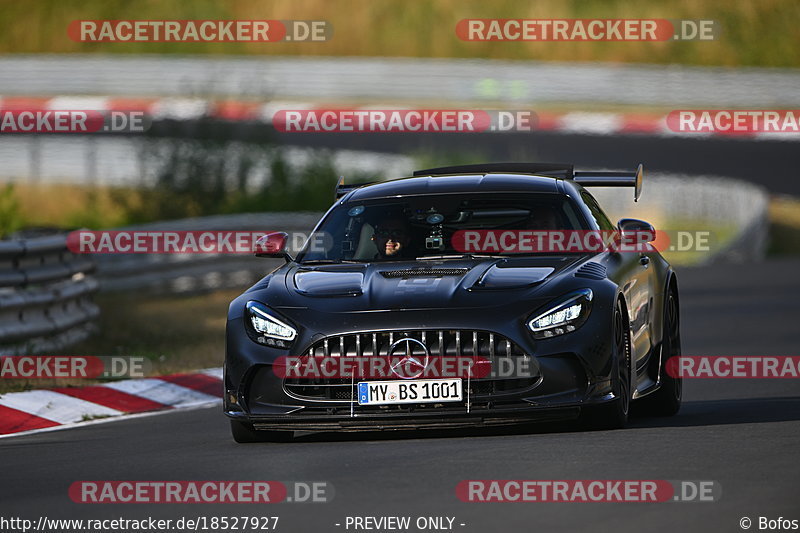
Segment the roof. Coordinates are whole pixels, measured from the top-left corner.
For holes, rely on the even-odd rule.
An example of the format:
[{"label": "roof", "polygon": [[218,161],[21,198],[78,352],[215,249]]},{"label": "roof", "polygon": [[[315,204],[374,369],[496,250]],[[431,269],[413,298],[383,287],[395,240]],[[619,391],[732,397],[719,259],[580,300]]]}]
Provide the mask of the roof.
[{"label": "roof", "polygon": [[371,184],[355,189],[349,197],[347,201],[358,201],[390,197],[400,195],[404,196],[432,194],[450,194],[484,192],[506,192],[559,193],[557,182],[562,180],[553,177],[524,174],[494,173],[485,174],[459,174],[443,176],[425,176],[404,178]]}]

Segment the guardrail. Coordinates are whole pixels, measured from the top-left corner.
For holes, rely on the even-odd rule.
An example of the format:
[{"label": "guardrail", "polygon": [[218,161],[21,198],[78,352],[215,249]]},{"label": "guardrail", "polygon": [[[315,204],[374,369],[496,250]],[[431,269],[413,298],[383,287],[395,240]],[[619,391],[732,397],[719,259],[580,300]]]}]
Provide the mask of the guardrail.
[{"label": "guardrail", "polygon": [[14,355],[36,353],[60,349],[86,338],[93,331],[93,321],[99,314],[99,309],[92,301],[91,296],[99,287],[97,280],[90,276],[95,267],[92,257],[72,254],[66,247],[66,234],[53,235],[0,241],[0,355]]},{"label": "guardrail", "polygon": [[[280,264],[281,260],[257,259],[249,254],[93,254],[97,265],[97,276],[101,284],[101,291],[121,291],[134,290],[154,293],[185,294],[232,288],[242,288],[254,283]],[[156,231],[210,231],[217,230],[269,232],[273,231],[310,232],[319,220],[321,213],[298,212],[279,212],[212,216],[159,222],[128,227],[118,230]]]},{"label": "guardrail", "polygon": [[645,177],[644,193],[641,200],[634,204],[630,202],[629,191],[607,188],[598,188],[591,191],[612,220],[625,216],[645,219],[655,224],[657,229],[666,229],[665,225],[676,231],[696,231],[725,229],[730,235],[723,244],[714,237],[714,249],[694,265],[698,266],[719,262],[736,262],[757,261],[763,259],[766,253],[769,229],[768,213],[769,199],[767,191],[762,187],[745,181],[719,176],[694,176],[666,174]]}]

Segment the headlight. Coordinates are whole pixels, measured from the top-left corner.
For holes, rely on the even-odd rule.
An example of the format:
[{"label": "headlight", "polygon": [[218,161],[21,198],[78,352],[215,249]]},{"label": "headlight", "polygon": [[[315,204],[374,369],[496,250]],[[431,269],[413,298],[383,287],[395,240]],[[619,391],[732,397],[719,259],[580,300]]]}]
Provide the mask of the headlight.
[{"label": "headlight", "polygon": [[532,332],[535,338],[540,339],[548,338],[574,331],[584,323],[590,312],[593,295],[592,291],[587,288],[569,294],[559,299],[544,311],[528,321],[527,325]]},{"label": "headlight", "polygon": [[253,301],[249,301],[246,305],[248,321],[256,337],[255,340],[260,343],[280,347],[288,347],[288,344],[295,339],[297,332],[294,328],[270,314],[267,307],[263,304]]}]

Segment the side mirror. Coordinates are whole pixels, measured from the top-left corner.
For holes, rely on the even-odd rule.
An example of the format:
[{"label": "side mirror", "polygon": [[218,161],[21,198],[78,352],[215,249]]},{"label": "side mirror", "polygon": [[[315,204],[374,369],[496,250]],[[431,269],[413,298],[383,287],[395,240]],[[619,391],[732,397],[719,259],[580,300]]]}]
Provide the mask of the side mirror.
[{"label": "side mirror", "polygon": [[254,254],[256,257],[271,258],[282,258],[290,262],[291,257],[286,250],[286,245],[289,239],[289,235],[284,232],[273,232],[260,237],[256,242],[254,246]]},{"label": "side mirror", "polygon": [[656,230],[651,224],[643,220],[628,218],[618,220],[617,227],[621,235],[622,242],[634,242],[639,244],[652,242],[656,240]]}]

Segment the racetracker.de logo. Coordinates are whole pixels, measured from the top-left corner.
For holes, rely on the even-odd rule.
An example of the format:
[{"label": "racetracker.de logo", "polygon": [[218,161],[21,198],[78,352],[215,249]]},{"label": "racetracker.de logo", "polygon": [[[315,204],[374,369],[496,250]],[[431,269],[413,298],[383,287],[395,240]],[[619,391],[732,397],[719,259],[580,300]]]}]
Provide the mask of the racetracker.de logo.
[{"label": "racetracker.de logo", "polygon": [[[491,376],[514,377],[527,377],[531,376],[530,361],[526,358],[512,359],[509,366],[505,368],[493,368],[490,360],[477,356],[430,356],[425,348],[421,355],[411,353],[403,355],[401,350],[393,351],[389,350],[400,355],[380,356],[279,356],[272,365],[273,370],[278,377],[294,379],[307,379],[311,380],[339,378],[350,379],[440,378],[445,377],[479,379]],[[398,342],[417,342],[419,341],[402,339]]]},{"label": "racetracker.de logo", "polygon": [[666,364],[666,371],[671,377],[694,378],[773,378],[779,379],[800,378],[800,356],[677,356],[669,359]]},{"label": "racetracker.de logo", "polygon": [[56,379],[60,378],[81,379],[112,378],[141,378],[149,374],[152,366],[149,360],[144,357],[106,356],[63,356],[39,355],[35,356],[0,356],[0,379]]},{"label": "racetracker.de logo", "polygon": [[328,132],[426,132],[467,133],[517,131],[529,132],[535,130],[539,120],[534,112],[529,110],[485,110],[451,109],[311,109],[294,110],[278,110],[272,118],[273,127],[280,132],[303,132],[307,133]]},{"label": "racetracker.de logo", "polygon": [[466,480],[458,483],[456,487],[456,495],[462,502],[664,502],[673,499],[674,489],[671,483],[665,480]]},{"label": "racetracker.de logo", "polygon": [[604,502],[608,503],[655,502],[706,503],[719,501],[722,495],[722,486],[718,481],[710,480],[618,480],[597,479],[593,480],[463,480],[456,487],[456,495],[462,502],[522,502],[526,503],[549,502]]},{"label": "racetracker.de logo", "polygon": [[732,135],[758,133],[792,133],[796,134],[800,132],[800,110],[696,110],[673,110],[667,116],[667,126],[672,132],[689,133],[728,134]]},{"label": "racetracker.de logo", "polygon": [[4,108],[0,102],[0,133],[10,134],[23,133],[140,133],[148,130],[152,122],[150,117],[146,115],[144,111],[111,111],[89,110],[60,110],[17,107]]},{"label": "racetracker.de logo", "polygon": [[[68,233],[66,247],[72,252],[78,254],[100,253],[105,254],[142,254],[146,253],[165,254],[246,254],[268,252],[269,244],[259,240],[270,232],[212,230],[196,231],[123,231],[101,231],[79,230]],[[281,241],[288,250],[299,250],[305,246],[308,251],[323,252],[330,248],[330,236],[324,233],[315,233],[291,232]]]},{"label": "racetracker.de logo", "polygon": [[102,504],[107,503],[159,503],[176,504],[199,503],[252,503],[259,504],[283,502],[286,498],[287,488],[283,483],[276,481],[76,481],[69,487],[69,498],[76,503]]},{"label": "racetracker.de logo", "polygon": [[329,40],[332,35],[332,27],[328,21],[320,20],[74,20],[69,25],[67,31],[69,38],[77,42],[252,42],[266,43],[291,41],[296,42],[319,42]]},{"label": "racetracker.de logo", "polygon": [[679,20],[657,19],[463,19],[456,24],[456,35],[463,41],[658,41],[681,40],[714,40],[719,33],[720,25],[717,21],[687,19]]},{"label": "racetracker.de logo", "polygon": [[453,234],[452,243],[454,250],[465,253],[501,253],[508,254],[531,253],[598,253],[609,249],[619,252],[649,252],[655,250],[664,251],[670,244],[670,237],[664,231],[641,231],[627,232],[592,230],[458,230]]}]

